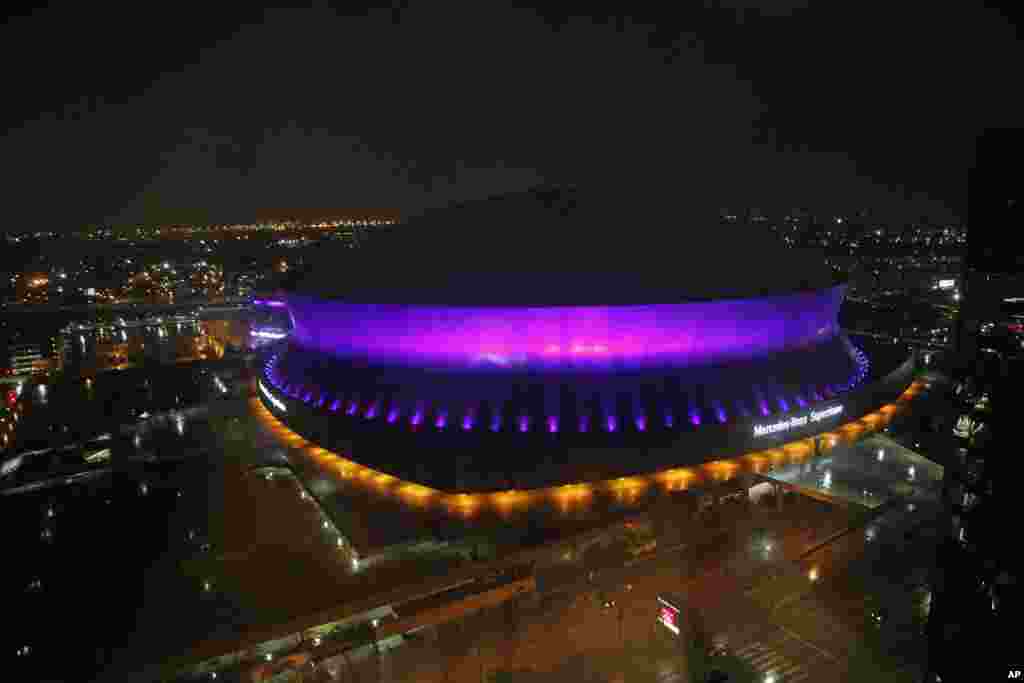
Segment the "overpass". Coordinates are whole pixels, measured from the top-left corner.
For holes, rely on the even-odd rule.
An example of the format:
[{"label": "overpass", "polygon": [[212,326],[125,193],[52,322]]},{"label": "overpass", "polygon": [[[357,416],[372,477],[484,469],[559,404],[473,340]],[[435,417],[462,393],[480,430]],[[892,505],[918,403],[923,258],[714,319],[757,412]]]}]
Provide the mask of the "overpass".
[{"label": "overpass", "polygon": [[[394,619],[372,619],[378,624],[374,630],[374,638],[377,643],[396,637],[459,620],[481,610],[493,608],[515,597],[533,593],[536,589],[536,582],[532,574],[527,572],[503,582],[484,583],[473,580],[463,582],[457,587],[417,600],[390,606],[386,610]],[[242,666],[242,680],[263,680],[295,665],[301,666],[311,661],[317,663],[336,656],[363,644],[352,640],[332,641],[315,636],[311,639],[301,641],[292,649],[276,653],[277,662],[256,662]]]}]

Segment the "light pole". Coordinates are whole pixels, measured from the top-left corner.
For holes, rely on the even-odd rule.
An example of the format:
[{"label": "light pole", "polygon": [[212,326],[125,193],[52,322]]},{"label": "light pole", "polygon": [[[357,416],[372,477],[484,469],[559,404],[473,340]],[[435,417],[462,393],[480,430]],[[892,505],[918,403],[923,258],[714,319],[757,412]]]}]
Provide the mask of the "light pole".
[{"label": "light pole", "polygon": [[624,608],[620,603],[618,606],[618,621],[620,640],[620,646],[623,650],[625,649],[624,640],[624,631],[623,627],[624,617]]}]

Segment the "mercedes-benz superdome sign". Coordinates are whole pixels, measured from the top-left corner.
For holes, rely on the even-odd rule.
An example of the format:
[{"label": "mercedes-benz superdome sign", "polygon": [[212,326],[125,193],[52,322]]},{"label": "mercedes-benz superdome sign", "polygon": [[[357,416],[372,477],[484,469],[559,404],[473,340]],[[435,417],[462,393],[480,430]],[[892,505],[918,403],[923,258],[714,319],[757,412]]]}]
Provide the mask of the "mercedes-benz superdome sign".
[{"label": "mercedes-benz superdome sign", "polygon": [[820,409],[812,409],[804,413],[766,424],[754,424],[753,431],[755,437],[770,435],[788,431],[798,428],[807,426],[838,415],[843,412],[842,404]]}]

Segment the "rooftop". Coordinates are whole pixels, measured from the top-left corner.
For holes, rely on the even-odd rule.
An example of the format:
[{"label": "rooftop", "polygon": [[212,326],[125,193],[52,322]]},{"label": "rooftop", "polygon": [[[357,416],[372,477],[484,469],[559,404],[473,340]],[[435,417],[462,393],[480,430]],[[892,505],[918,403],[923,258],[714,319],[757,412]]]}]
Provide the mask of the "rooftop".
[{"label": "rooftop", "polygon": [[295,292],[368,303],[529,306],[673,303],[785,293],[798,290],[821,289],[834,284],[834,276],[820,253],[788,248],[769,232],[719,222],[716,216],[685,212],[685,205],[671,205],[666,198],[608,194],[563,187],[544,187],[428,211],[396,226],[376,231],[350,263],[319,263],[293,282]]}]

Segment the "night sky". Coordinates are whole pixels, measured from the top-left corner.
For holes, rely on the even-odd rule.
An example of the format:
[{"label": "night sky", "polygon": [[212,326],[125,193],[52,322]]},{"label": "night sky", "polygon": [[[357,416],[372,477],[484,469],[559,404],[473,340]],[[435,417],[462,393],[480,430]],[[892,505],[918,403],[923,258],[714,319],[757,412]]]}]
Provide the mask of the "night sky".
[{"label": "night sky", "polygon": [[5,70],[4,136],[0,141],[4,189],[4,230],[35,229],[70,230],[97,223],[244,222],[270,207],[332,210],[365,207],[394,207],[409,215],[426,207],[550,182],[652,191],[677,198],[682,213],[720,207],[806,208],[836,212],[870,206],[881,218],[964,217],[974,134],[981,126],[1016,125],[1021,119],[1016,82],[1020,51],[1010,24],[996,13],[933,2],[912,13],[879,3],[823,3],[806,8],[785,2],[761,2],[759,11],[734,3],[696,10],[689,16],[616,18],[540,17],[530,11],[496,11],[487,3],[373,10],[348,18],[328,9],[239,14],[226,18],[153,9],[48,11],[11,19],[0,30]]}]

